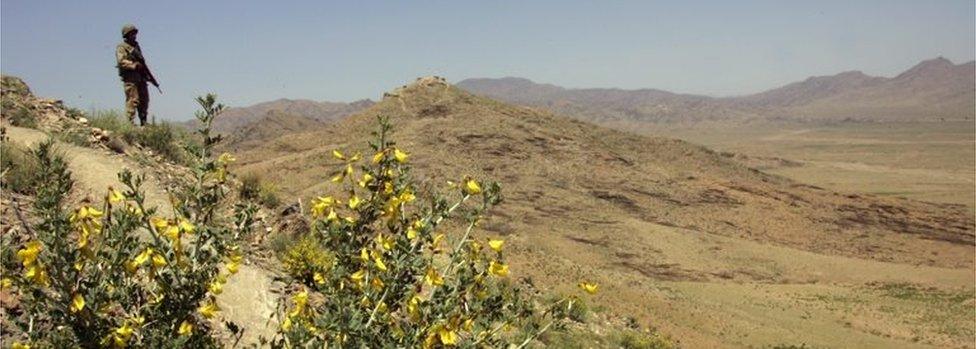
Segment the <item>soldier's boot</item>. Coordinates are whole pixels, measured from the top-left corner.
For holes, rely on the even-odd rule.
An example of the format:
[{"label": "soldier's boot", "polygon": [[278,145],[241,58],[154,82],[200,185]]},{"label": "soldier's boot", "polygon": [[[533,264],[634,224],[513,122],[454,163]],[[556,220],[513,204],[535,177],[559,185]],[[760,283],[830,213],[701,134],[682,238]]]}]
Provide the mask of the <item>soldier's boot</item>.
[{"label": "soldier's boot", "polygon": [[143,112],[140,112],[138,113],[140,121],[140,126],[146,126],[147,122],[147,113]]}]

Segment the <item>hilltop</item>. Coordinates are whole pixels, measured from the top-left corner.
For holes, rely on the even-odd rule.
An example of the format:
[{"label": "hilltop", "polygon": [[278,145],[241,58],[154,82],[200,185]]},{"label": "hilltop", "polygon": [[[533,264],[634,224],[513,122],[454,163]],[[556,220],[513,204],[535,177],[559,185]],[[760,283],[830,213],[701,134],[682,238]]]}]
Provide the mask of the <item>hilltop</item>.
[{"label": "hilltop", "polygon": [[972,61],[956,65],[943,57],[924,61],[892,78],[870,76],[858,71],[851,71],[829,76],[818,76],[752,95],[722,98],[674,93],[651,89],[630,90],[612,89],[569,89],[549,84],[539,84],[523,78],[479,79],[468,79],[458,83],[458,87],[477,94],[513,103],[549,108],[558,113],[588,121],[683,123],[703,121],[731,121],[735,122],[779,120],[808,122],[846,120],[869,121],[937,121],[943,119],[972,119],[976,113],[976,88],[973,81],[976,63]]},{"label": "hilltop", "polygon": [[[598,280],[606,290],[596,299],[599,306],[675,335],[691,347],[776,345],[784,339],[814,345],[909,346],[918,341],[935,345],[971,345],[971,332],[946,337],[932,324],[917,325],[907,314],[889,314],[881,306],[898,309],[917,305],[888,297],[890,286],[954,293],[973,284],[974,221],[963,206],[833,192],[764,173],[711,150],[682,141],[624,133],[536,109],[511,105],[473,95],[438,78],[426,78],[386,94],[380,102],[340,121],[274,138],[260,144],[234,143],[227,146],[238,151],[241,172],[261,173],[267,181],[277,183],[285,196],[306,199],[332,191],[328,178],[341,164],[329,156],[333,149],[368,154],[366,144],[378,115],[389,116],[396,128],[393,137],[415,165],[414,175],[434,188],[467,175],[498,180],[503,186],[505,201],[477,234],[503,237],[512,242],[514,272],[546,290],[566,290],[581,278]],[[835,302],[853,296],[876,305],[855,310]],[[958,329],[969,326],[961,312],[949,312],[947,326]],[[670,98],[696,98],[644,90],[642,95]],[[868,314],[855,325],[843,325],[846,318]],[[615,98],[627,100],[626,91],[607,91]],[[792,309],[774,315],[766,307]],[[808,300],[826,296],[826,303]]]},{"label": "hilltop", "polygon": [[[321,101],[315,101],[304,99],[287,99],[283,98],[272,101],[265,102],[243,107],[233,107],[224,112],[221,117],[214,122],[214,130],[226,134],[231,134],[264,119],[271,118],[273,123],[305,123],[309,120],[325,123],[341,119],[371,106],[374,102],[368,99],[348,103]],[[191,128],[195,127],[194,121],[190,121],[185,124]],[[283,118],[290,118],[296,121],[284,121]],[[308,119],[300,122],[299,119]]]}]

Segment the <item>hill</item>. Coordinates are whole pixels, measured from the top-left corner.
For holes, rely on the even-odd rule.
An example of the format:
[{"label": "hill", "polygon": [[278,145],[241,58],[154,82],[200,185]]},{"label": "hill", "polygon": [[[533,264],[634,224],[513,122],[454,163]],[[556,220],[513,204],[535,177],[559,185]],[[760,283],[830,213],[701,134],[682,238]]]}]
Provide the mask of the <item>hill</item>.
[{"label": "hill", "polygon": [[[251,106],[229,108],[219,119],[214,122],[214,131],[229,134],[241,129],[255,122],[272,116],[291,115],[320,122],[331,122],[342,118],[371,106],[375,102],[366,99],[350,103],[330,102],[320,102],[302,99],[280,99],[272,101],[259,103]],[[192,126],[192,122],[187,123]],[[280,122],[280,120],[271,122]]]},{"label": "hill", "polygon": [[[279,187],[287,197],[306,198],[335,191],[327,179],[341,164],[329,156],[333,149],[364,153],[377,115],[389,115],[396,128],[393,138],[408,152],[415,167],[413,175],[435,188],[466,175],[500,180],[506,200],[482,226],[478,236],[504,236],[512,247],[513,273],[548,291],[566,291],[582,278],[600,281],[603,290],[595,305],[671,334],[690,347],[770,346],[789,341],[817,346],[907,347],[918,344],[971,346],[971,311],[889,296],[892,289],[909,288],[922,297],[960,293],[972,303],[974,222],[964,207],[834,192],[769,175],[702,147],[672,139],[636,136],[534,109],[510,105],[470,94],[437,78],[426,78],[391,92],[373,107],[319,129],[289,134],[258,145],[235,144],[242,171],[260,173]],[[916,323],[916,312],[938,312],[940,323]],[[943,335],[939,325],[962,331],[955,335]],[[606,93],[626,101],[627,93],[610,91]],[[685,97],[645,90],[669,99]],[[848,300],[859,299],[856,308]]]},{"label": "hill", "polygon": [[935,121],[943,119],[972,119],[976,113],[976,88],[974,84],[974,61],[956,65],[943,57],[925,61],[892,78],[869,76],[858,71],[845,72],[830,76],[818,76],[763,92],[745,96],[721,98],[673,93],[651,89],[631,90],[609,89],[568,89],[548,84],[538,84],[526,79],[516,78],[486,79],[468,79],[458,83],[459,87],[474,93],[513,103],[548,108],[559,113],[590,121],[662,122],[735,121],[773,120],[806,121],[856,120],[861,121]]}]

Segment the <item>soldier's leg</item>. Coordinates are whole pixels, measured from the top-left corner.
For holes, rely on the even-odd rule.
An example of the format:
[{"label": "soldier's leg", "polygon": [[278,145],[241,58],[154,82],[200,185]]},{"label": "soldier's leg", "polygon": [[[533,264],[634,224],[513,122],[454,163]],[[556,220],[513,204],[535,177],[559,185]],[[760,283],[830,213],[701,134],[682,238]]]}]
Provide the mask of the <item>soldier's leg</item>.
[{"label": "soldier's leg", "polygon": [[136,113],[138,100],[138,88],[135,83],[131,82],[123,82],[124,87],[125,99],[125,111],[130,123],[135,124],[134,117]]},{"label": "soldier's leg", "polygon": [[139,82],[138,85],[138,98],[137,109],[139,116],[141,125],[146,125],[147,123],[149,96],[147,84],[146,82]]}]

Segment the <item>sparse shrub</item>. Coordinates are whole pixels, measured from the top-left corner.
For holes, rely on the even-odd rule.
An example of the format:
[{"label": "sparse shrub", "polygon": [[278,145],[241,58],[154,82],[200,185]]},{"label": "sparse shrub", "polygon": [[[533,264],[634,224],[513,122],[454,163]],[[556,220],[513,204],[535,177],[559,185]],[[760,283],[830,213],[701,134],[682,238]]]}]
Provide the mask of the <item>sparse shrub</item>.
[{"label": "sparse shrub", "polygon": [[182,149],[178,146],[176,132],[171,124],[165,122],[157,125],[149,125],[132,129],[123,134],[123,138],[130,143],[134,143],[148,148],[167,159],[176,163],[183,163],[187,160]]},{"label": "sparse shrub", "polygon": [[89,121],[89,125],[96,128],[109,131],[114,134],[125,134],[135,128],[120,111],[110,109],[104,110],[91,109],[88,114]]},{"label": "sparse shrub", "polygon": [[12,125],[22,127],[30,128],[34,128],[37,126],[37,122],[36,115],[28,108],[24,106],[18,106],[9,116],[9,120]]},{"label": "sparse shrub", "polygon": [[648,333],[632,331],[621,331],[611,335],[612,346],[627,349],[666,349],[673,348],[674,344],[668,339],[656,332],[652,333]]},{"label": "sparse shrub", "polygon": [[[320,240],[319,244],[335,258],[330,271],[312,279],[300,278],[301,287],[281,309],[279,333],[271,342],[273,347],[407,347],[523,347],[551,328],[562,327],[567,310],[578,300],[574,297],[564,298],[543,309],[538,309],[508,277],[509,270],[504,258],[503,239],[478,240],[470,235],[487,211],[502,200],[499,185],[466,177],[448,186],[444,195],[435,192],[420,199],[410,172],[408,154],[387,138],[391,127],[386,117],[379,117],[379,130],[370,146],[374,152],[365,162],[359,154],[347,155],[337,150],[332,155],[343,164],[332,179],[342,197],[322,196],[312,201],[310,210],[312,225],[310,234]],[[456,234],[447,234],[451,228],[461,230]]]},{"label": "sparse shrub", "polygon": [[42,143],[34,153],[42,183],[37,185],[34,213],[39,222],[31,226],[31,239],[16,252],[20,273],[8,273],[1,283],[21,297],[24,316],[15,318],[14,323],[25,333],[12,346],[27,345],[37,347],[218,347],[209,320],[220,310],[215,303],[215,295],[220,294],[228,277],[237,272],[243,257],[238,242],[249,230],[253,209],[235,209],[233,220],[225,217],[222,203],[229,190],[226,180],[227,164],[234,159],[225,154],[215,159],[210,152],[217,139],[208,134],[213,118],[224,109],[211,94],[197,99],[205,111],[197,114],[205,128],[200,132],[208,145],[195,155],[194,180],[175,197],[173,217],[161,217],[154,207],[147,206],[140,186],[144,179],[127,171],[119,173],[122,190],[109,188],[102,201],[86,203],[69,210],[65,208],[65,198],[73,184],[64,160],[52,152],[51,143]]},{"label": "sparse shrub", "polygon": [[281,259],[285,269],[293,278],[307,284],[313,284],[324,279],[331,269],[334,259],[326,250],[322,248],[321,241],[315,237],[310,235],[305,235],[288,247]]},{"label": "sparse shrub", "polygon": [[239,195],[242,200],[249,200],[259,202],[264,206],[270,208],[275,208],[280,204],[280,200],[277,195],[277,189],[274,184],[263,181],[259,175],[255,173],[248,173],[239,177],[241,182],[241,187]]},{"label": "sparse shrub", "polygon": [[57,134],[57,138],[63,142],[75,145],[84,147],[90,145],[88,133],[86,129],[76,128],[69,129],[63,130]]},{"label": "sparse shrub", "polygon": [[1,183],[3,188],[10,191],[23,194],[33,194],[39,181],[39,165],[34,156],[29,152],[20,146],[5,142],[0,148],[0,171],[2,171]]},{"label": "sparse shrub", "polygon": [[260,189],[259,196],[259,202],[263,205],[269,208],[274,208],[278,207],[281,203],[280,199],[278,195],[278,191],[277,186],[271,183],[266,182],[262,182]]},{"label": "sparse shrub", "polygon": [[239,192],[239,197],[243,200],[257,200],[259,196],[261,183],[260,177],[255,173],[246,173],[240,176],[241,186]]}]

